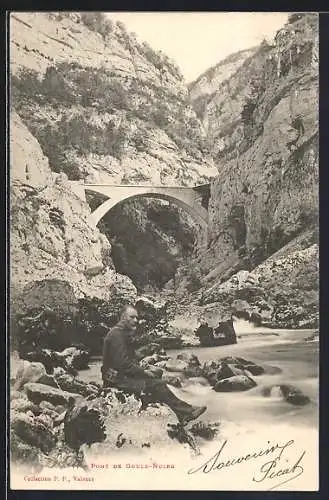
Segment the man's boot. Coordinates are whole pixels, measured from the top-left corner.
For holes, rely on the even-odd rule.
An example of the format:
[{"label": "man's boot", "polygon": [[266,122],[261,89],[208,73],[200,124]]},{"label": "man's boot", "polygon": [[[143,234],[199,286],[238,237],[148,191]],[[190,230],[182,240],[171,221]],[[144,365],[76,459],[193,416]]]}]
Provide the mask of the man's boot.
[{"label": "man's boot", "polygon": [[180,423],[184,426],[188,423],[193,420],[195,420],[201,416],[207,409],[207,407],[205,406],[192,406],[192,407],[182,413],[179,414],[175,412],[177,416]]}]

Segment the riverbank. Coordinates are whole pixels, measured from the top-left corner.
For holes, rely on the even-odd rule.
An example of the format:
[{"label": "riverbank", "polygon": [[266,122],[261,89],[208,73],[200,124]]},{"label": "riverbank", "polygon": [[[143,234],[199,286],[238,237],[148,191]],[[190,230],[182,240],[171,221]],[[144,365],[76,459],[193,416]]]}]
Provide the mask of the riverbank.
[{"label": "riverbank", "polygon": [[[145,412],[138,413],[139,402],[132,400],[111,409],[110,415],[106,420],[107,436],[106,441],[83,447],[89,471],[82,474],[87,478],[82,482],[74,478],[75,471],[65,468],[65,475],[70,481],[70,489],[129,489],[129,477],[135,490],[139,483],[142,489],[198,489],[202,483],[202,489],[226,490],[237,489],[261,490],[270,489],[261,482],[257,483],[252,479],[264,461],[240,464],[233,468],[206,475],[201,471],[189,475],[190,470],[201,465],[215,454],[225,443],[225,458],[240,456],[276,443],[294,442],[285,453],[286,460],[291,461],[306,449],[306,454],[303,459],[304,468],[307,474],[293,480],[291,489],[314,489],[317,485],[318,421],[318,366],[319,346],[317,341],[306,342],[313,332],[308,330],[292,331],[259,331],[248,326],[248,332],[241,322],[238,329],[239,340],[237,345],[208,348],[189,348],[167,351],[172,359],[183,353],[196,353],[201,363],[229,356],[239,356],[253,361],[267,369],[265,374],[253,376],[258,386],[244,392],[230,393],[216,392],[203,379],[187,378],[180,388],[171,387],[176,394],[189,403],[207,405],[207,411],[199,420],[206,423],[219,422],[219,432],[213,441],[198,440],[199,454],[194,453],[188,444],[183,444],[168,436],[168,424],[176,424],[176,418],[166,406],[148,407]],[[285,401],[277,388],[266,398],[261,390],[268,385],[277,386],[290,383],[310,398],[310,402],[303,406],[295,406]],[[100,360],[92,359],[89,370],[79,371],[79,379],[88,382],[100,382]],[[16,481],[20,488],[39,488],[41,483],[24,481],[17,472]],[[63,475],[63,470],[45,469],[41,473]],[[46,488],[54,487],[53,483],[44,482],[42,486]],[[289,489],[289,482],[277,489]]]}]

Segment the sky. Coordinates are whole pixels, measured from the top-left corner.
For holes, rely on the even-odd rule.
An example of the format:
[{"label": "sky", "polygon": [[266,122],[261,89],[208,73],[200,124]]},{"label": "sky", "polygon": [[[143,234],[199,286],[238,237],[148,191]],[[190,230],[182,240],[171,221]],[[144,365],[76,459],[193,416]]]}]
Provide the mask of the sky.
[{"label": "sky", "polygon": [[266,13],[256,12],[252,13],[246,12],[214,12],[210,13],[204,12],[153,12],[108,12],[107,14],[112,20],[124,22],[128,30],[136,33],[137,37],[141,41],[147,41],[154,49],[163,51],[177,63],[187,82],[193,81],[202,73],[232,53],[258,45],[264,37],[268,40],[272,39],[275,34],[286,22],[289,13],[270,12]]}]

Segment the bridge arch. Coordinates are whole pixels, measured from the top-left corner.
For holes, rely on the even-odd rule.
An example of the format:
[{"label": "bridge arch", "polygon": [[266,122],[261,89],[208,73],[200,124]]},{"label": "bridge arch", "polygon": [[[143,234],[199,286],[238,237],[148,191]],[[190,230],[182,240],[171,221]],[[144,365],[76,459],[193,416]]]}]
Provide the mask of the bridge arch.
[{"label": "bridge arch", "polygon": [[[180,190],[179,188],[165,188],[143,187],[137,186],[134,188],[131,186],[127,186],[128,189],[117,189],[111,190],[110,198],[105,201],[90,214],[89,219],[90,226],[96,227],[101,219],[114,207],[122,203],[127,200],[136,199],[141,197],[148,198],[162,199],[170,202],[185,210],[202,226],[207,227],[208,215],[208,211],[196,202],[199,198],[198,193],[191,188],[184,188]],[[90,186],[85,186],[85,191],[88,191],[100,194],[106,194],[103,189]],[[117,188],[123,187],[122,185]]]}]

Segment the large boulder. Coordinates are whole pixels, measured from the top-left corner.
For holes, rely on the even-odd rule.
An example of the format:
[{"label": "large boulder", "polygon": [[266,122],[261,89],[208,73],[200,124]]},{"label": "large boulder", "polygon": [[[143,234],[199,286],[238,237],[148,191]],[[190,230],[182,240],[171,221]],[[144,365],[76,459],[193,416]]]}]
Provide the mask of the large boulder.
[{"label": "large boulder", "polygon": [[35,404],[27,399],[23,398],[20,398],[12,400],[10,406],[11,412],[15,412],[26,413],[30,411],[35,415],[39,415],[41,412],[40,408]]},{"label": "large boulder", "polygon": [[93,395],[97,395],[99,391],[97,387],[92,384],[88,384],[68,374],[64,374],[56,378],[58,384],[61,389],[70,393],[74,393],[79,394],[86,397]]},{"label": "large boulder", "polygon": [[211,385],[215,385],[218,381],[226,379],[231,377],[238,376],[247,375],[247,374],[243,366],[238,362],[236,358],[227,357],[222,359],[218,361],[207,362],[203,364],[202,370],[203,376],[208,380]]},{"label": "large boulder", "polygon": [[46,374],[46,370],[43,364],[39,362],[32,362],[25,360],[21,360],[18,367],[16,374],[16,378],[14,384],[13,390],[18,391],[28,382],[37,382],[42,376]]},{"label": "large boulder", "polygon": [[251,373],[251,375],[255,376],[264,374],[265,373],[265,369],[261,366],[253,362],[240,357],[237,357],[229,356],[227,357],[221,358],[221,361],[225,363],[230,365],[234,365],[237,368],[242,370],[246,370]]},{"label": "large boulder", "polygon": [[203,376],[203,371],[201,367],[200,362],[196,355],[192,354],[184,353],[177,355],[177,359],[179,359],[187,362],[188,366],[183,370],[184,375],[187,377],[199,377]]},{"label": "large boulder", "polygon": [[74,450],[78,450],[84,444],[90,445],[97,442],[103,442],[106,438],[104,420],[101,412],[95,402],[80,401],[73,404],[71,403],[64,417],[64,432],[65,442]]},{"label": "large boulder", "polygon": [[292,385],[288,384],[280,384],[278,385],[267,386],[262,389],[263,396],[268,397],[274,394],[276,395],[278,394],[285,400],[289,403],[297,406],[301,406],[310,403],[310,398],[306,395],[298,388]]},{"label": "large boulder", "polygon": [[181,335],[175,334],[177,335],[172,335],[164,333],[164,334],[158,337],[158,341],[161,347],[166,350],[167,349],[177,349],[181,348],[183,343]]},{"label": "large boulder", "polygon": [[229,392],[242,391],[246,391],[251,389],[257,385],[255,381],[251,378],[243,375],[238,375],[222,380],[220,380],[215,384],[214,389],[217,392]]},{"label": "large boulder", "polygon": [[47,453],[56,445],[56,438],[50,428],[41,421],[34,418],[30,417],[23,413],[14,413],[11,419],[11,427],[18,437],[29,445],[34,446],[42,451],[42,452]]},{"label": "large boulder", "polygon": [[22,465],[24,468],[26,465],[33,466],[33,470],[41,470],[39,459],[39,451],[40,451],[37,447],[30,444],[26,442],[17,435],[15,431],[11,427],[10,432],[10,457],[11,461],[17,465]]},{"label": "large boulder", "polygon": [[38,383],[27,383],[24,388],[27,394],[29,399],[33,402],[38,405],[43,401],[47,401],[55,405],[67,405],[71,399],[76,400],[80,400],[82,396],[76,393],[69,392],[59,389],[54,388],[50,386]]}]

